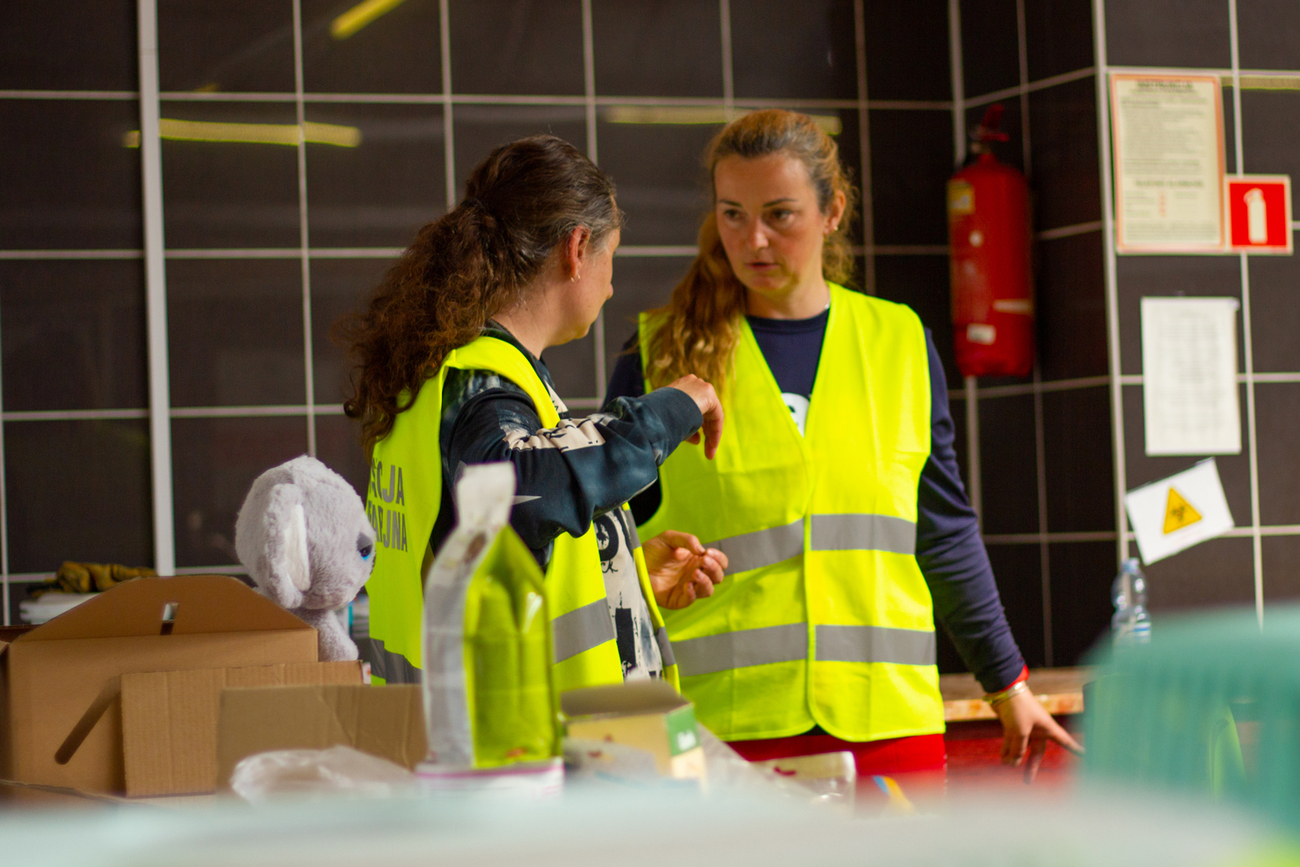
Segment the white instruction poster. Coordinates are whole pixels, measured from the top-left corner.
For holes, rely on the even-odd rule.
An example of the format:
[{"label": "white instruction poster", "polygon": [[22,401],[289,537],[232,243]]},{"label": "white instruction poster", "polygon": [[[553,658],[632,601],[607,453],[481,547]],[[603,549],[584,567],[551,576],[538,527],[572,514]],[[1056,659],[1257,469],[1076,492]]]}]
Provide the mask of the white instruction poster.
[{"label": "white instruction poster", "polygon": [[1241,452],[1241,426],[1237,380],[1236,314],[1239,304],[1235,298],[1142,297],[1141,318],[1145,447],[1146,455],[1194,455],[1237,454]]},{"label": "white instruction poster", "polygon": [[1116,250],[1120,253],[1220,252],[1224,247],[1223,203],[1224,147],[1221,86],[1217,76],[1112,75],[1110,80],[1117,230]]},{"label": "white instruction poster", "polygon": [[1190,469],[1163,480],[1151,483],[1128,492],[1125,497],[1125,505],[1143,562],[1150,564],[1201,542],[1218,536],[1235,526],[1213,458],[1200,462]]}]

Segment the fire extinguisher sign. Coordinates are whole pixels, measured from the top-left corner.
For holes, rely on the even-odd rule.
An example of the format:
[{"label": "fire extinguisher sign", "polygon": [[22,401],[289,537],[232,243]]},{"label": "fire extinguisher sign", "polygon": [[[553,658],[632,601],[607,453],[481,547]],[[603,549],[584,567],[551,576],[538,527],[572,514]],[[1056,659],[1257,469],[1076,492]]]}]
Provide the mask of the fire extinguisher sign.
[{"label": "fire extinguisher sign", "polygon": [[1292,212],[1290,178],[1285,175],[1230,175],[1225,178],[1225,208],[1229,224],[1228,249],[1234,252],[1292,255],[1293,249]]}]

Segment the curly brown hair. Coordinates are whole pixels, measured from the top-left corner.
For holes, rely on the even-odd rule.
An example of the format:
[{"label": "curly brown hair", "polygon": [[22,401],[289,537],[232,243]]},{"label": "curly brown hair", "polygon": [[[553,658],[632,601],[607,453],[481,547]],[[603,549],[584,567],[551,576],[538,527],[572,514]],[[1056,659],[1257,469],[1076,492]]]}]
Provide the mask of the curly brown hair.
[{"label": "curly brown hair", "polygon": [[589,229],[589,249],[598,250],[622,221],[612,181],[576,148],[555,136],[543,135],[522,139],[496,149],[470,173],[464,200],[449,213],[424,227],[372,294],[364,310],[346,316],[335,325],[335,339],[350,352],[352,394],[343,404],[346,416],[362,421],[362,441],[369,457],[376,443],[390,433],[398,415],[412,406],[424,380],[436,374],[449,353],[477,338],[490,318],[524,299],[558,246],[578,227]]},{"label": "curly brown hair", "polygon": [[[646,377],[656,388],[687,374],[695,374],[721,390],[729,378],[733,356],[740,336],[740,321],[745,311],[745,290],[730,265],[718,231],[715,211],[709,210],[698,234],[698,252],[686,276],[676,287],[667,306],[654,311],[655,329],[648,340]],[[754,111],[729,123],[711,142],[704,157],[711,179],[720,160],[733,155],[751,159],[781,153],[803,162],[816,193],[819,208],[825,213],[837,191],[847,198],[843,219],[825,241],[821,258],[825,278],[840,283],[848,282],[854,266],[848,231],[858,195],[840,161],[836,142],[807,115],[776,109]]]}]

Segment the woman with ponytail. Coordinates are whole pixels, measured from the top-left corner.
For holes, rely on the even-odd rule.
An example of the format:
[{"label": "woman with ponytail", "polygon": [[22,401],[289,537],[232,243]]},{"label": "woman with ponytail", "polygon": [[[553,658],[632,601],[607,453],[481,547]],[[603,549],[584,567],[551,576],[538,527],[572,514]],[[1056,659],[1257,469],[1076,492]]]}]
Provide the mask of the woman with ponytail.
[{"label": "woman with ponytail", "polygon": [[911,309],[845,289],[853,267],[847,229],[857,199],[831,138],[804,114],[764,109],[727,124],[705,153],[715,201],[699,232],[699,253],[666,307],[642,315],[637,336],[615,370],[609,394],[624,400],[691,373],[717,385],[728,421],[714,460],[683,446],[660,468],[660,482],[631,503],[647,535],[669,526],[698,536],[730,557],[729,581],[690,609],[665,614],[685,695],[694,701],[700,721],[752,761],[847,749],[855,753],[860,780],[879,774],[943,771],[945,759],[934,633],[936,613],[982,684],[1004,728],[1003,760],[1035,772],[1046,737],[1075,750],[1079,747],[1026,690],[1027,669],[1008,628],[979,529],[958,475],[944,375],[931,338]]},{"label": "woman with ponytail", "polygon": [[353,358],[353,395],[343,404],[348,417],[359,420],[372,469],[371,501],[396,531],[382,534],[370,584],[371,638],[363,649],[375,675],[388,683],[419,680],[423,572],[455,522],[454,484],[461,466],[496,461],[512,462],[518,483],[510,521],[546,573],[555,649],[555,681],[560,690],[646,676],[677,680],[658,607],[683,608],[721,582],[727,558],[688,534],[665,531],[641,548],[624,503],[655,480],[658,466],[684,440],[698,441],[712,455],[722,428],[722,409],[711,386],[689,374],[641,397],[613,401],[599,414],[574,419],[557,395],[541,356],[544,349],[583,337],[612,293],[611,272],[622,220],[611,181],[574,147],[553,136],[537,136],[498,148],[470,174],[465,200],[442,218],[425,226],[374,292],[366,308],[340,326]]}]

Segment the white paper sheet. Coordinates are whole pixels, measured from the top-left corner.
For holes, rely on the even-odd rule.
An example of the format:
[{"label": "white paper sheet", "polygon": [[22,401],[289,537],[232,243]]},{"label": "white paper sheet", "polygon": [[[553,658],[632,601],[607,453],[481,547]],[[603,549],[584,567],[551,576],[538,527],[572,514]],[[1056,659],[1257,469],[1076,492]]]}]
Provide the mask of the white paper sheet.
[{"label": "white paper sheet", "polygon": [[1220,83],[1215,76],[1115,75],[1111,77],[1112,125],[1116,179],[1117,253],[1193,252],[1218,252],[1223,246],[1222,186],[1224,173],[1224,149]]},{"label": "white paper sheet", "polygon": [[1237,381],[1236,315],[1238,300],[1230,298],[1145,297],[1141,302],[1145,450],[1147,455],[1192,455],[1237,454],[1241,452],[1241,429]]},{"label": "white paper sheet", "polygon": [[1125,497],[1125,504],[1143,562],[1152,563],[1226,532],[1234,525],[1214,459],[1199,462],[1190,469],[1163,480],[1151,483],[1128,492]]}]

